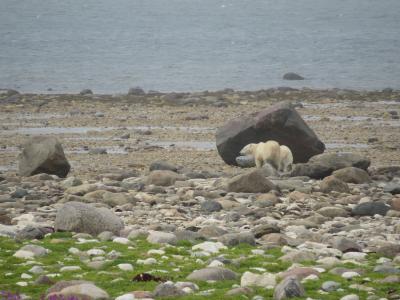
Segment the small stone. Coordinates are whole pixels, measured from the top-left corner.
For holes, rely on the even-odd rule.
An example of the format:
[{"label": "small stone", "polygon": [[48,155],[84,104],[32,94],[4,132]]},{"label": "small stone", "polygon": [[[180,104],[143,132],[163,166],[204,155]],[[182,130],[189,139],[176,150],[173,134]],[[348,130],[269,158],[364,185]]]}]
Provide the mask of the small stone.
[{"label": "small stone", "polygon": [[35,266],[31,268],[28,272],[32,273],[33,274],[40,274],[44,273],[44,269],[40,266]]},{"label": "small stone", "polygon": [[82,269],[78,266],[64,266],[66,267],[62,267],[60,270],[60,272],[70,272],[79,271]]},{"label": "small stone", "polygon": [[322,181],[320,185],[320,188],[323,193],[328,193],[334,191],[342,193],[347,193],[351,192],[347,184],[334,176],[326,176]]},{"label": "small stone", "polygon": [[91,249],[87,251],[87,254],[90,256],[100,256],[105,254],[105,251],[101,249]]},{"label": "small stone", "polygon": [[327,281],[322,284],[322,290],[328,292],[336,291],[340,286],[341,284],[337,282],[333,281]]},{"label": "small stone", "polygon": [[254,235],[250,232],[239,232],[241,233],[236,233],[226,234],[220,237],[218,240],[227,246],[235,246],[240,244],[244,244],[255,245],[255,240]]},{"label": "small stone", "polygon": [[165,232],[157,231],[150,231],[148,238],[147,236],[147,240],[149,243],[156,244],[168,244],[175,245],[177,242],[177,238],[174,234]]},{"label": "small stone", "polygon": [[210,213],[215,212],[217,212],[223,209],[221,204],[218,202],[214,200],[207,200],[202,203],[201,202],[201,207],[203,211]]},{"label": "small stone", "polygon": [[340,300],[359,300],[359,296],[358,296],[354,294],[350,294],[348,295],[347,295],[343,297],[340,298]]},{"label": "small stone", "polygon": [[135,300],[135,296],[132,294],[125,294],[120,296],[116,298],[114,299],[116,300]]},{"label": "small stone", "polygon": [[271,288],[275,287],[276,283],[276,275],[271,273],[257,274],[250,272],[246,271],[242,276],[241,279],[241,287],[248,287],[253,286],[265,288]]},{"label": "small stone", "polygon": [[126,238],[121,237],[117,237],[112,240],[115,243],[123,244],[126,245],[130,243],[130,240]]},{"label": "small stone", "polygon": [[118,268],[122,270],[123,271],[133,271],[133,266],[131,264],[127,263],[122,263],[124,264],[118,264]]},{"label": "small stone", "polygon": [[186,294],[182,291],[182,290],[178,288],[171,282],[166,282],[158,285],[155,289],[153,293],[154,297],[158,298],[169,297],[173,297],[182,296]]},{"label": "small stone", "polygon": [[192,247],[192,250],[200,250],[213,254],[217,253],[222,249],[227,249],[227,248],[223,243],[219,242],[203,242]]},{"label": "small stone", "polygon": [[279,284],[275,287],[275,289],[273,297],[274,300],[280,300],[295,297],[300,297],[304,296],[305,292],[304,288],[301,283],[300,283],[296,277],[288,277],[285,279]]},{"label": "small stone", "polygon": [[224,268],[215,267],[213,268],[206,268],[194,271],[187,278],[188,280],[207,281],[216,281],[229,280],[233,280],[237,278],[237,274],[228,269]]},{"label": "small stone", "polygon": [[358,216],[373,216],[377,214],[385,216],[388,211],[390,210],[390,206],[389,206],[382,202],[367,202],[359,204],[352,209],[352,214]]},{"label": "small stone", "polygon": [[354,278],[352,277],[356,277],[360,276],[360,274],[356,272],[352,271],[346,271],[348,272],[344,272],[341,276],[342,278],[347,279],[349,279],[347,280]]}]

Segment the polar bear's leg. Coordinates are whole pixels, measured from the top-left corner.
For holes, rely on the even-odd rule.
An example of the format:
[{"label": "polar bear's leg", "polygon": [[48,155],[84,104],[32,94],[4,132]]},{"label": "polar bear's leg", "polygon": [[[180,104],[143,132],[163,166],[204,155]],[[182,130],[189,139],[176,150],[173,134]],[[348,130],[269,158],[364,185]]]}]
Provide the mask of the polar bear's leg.
[{"label": "polar bear's leg", "polygon": [[261,168],[263,166],[264,162],[262,158],[260,157],[256,157],[255,159],[255,163],[257,168]]},{"label": "polar bear's leg", "polygon": [[287,146],[283,145],[281,146],[280,147],[280,171],[284,172],[288,172],[291,171],[292,166],[293,162],[293,155],[291,151]]}]

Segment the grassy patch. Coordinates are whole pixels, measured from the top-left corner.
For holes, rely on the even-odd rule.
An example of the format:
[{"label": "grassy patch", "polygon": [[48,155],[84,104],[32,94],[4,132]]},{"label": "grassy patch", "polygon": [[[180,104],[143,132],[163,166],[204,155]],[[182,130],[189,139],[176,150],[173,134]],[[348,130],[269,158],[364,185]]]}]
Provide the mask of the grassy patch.
[{"label": "grassy patch", "polygon": [[[30,274],[29,270],[35,265],[43,266],[46,274],[57,274],[53,281],[79,279],[93,281],[96,285],[109,293],[114,298],[127,292],[138,290],[145,290],[152,291],[159,284],[155,282],[133,282],[131,278],[140,273],[147,272],[167,280],[182,281],[194,270],[206,267],[208,263],[218,256],[222,255],[232,262],[225,266],[241,275],[246,271],[261,273],[253,268],[262,268],[269,272],[276,273],[287,270],[291,264],[277,260],[282,254],[279,248],[266,251],[265,255],[256,255],[251,252],[257,247],[244,244],[232,247],[212,256],[201,259],[204,263],[191,256],[192,242],[181,242],[176,246],[153,245],[141,238],[127,245],[110,242],[93,242],[80,244],[67,233],[55,233],[35,243],[51,251],[47,256],[38,258],[33,263],[13,257],[14,253],[24,245],[32,242],[17,243],[12,239],[0,237],[0,290],[6,290],[26,294],[38,300],[46,291],[49,286],[43,285],[33,285],[34,280],[40,275]],[[351,284],[362,284],[375,289],[375,294],[382,297],[386,297],[389,290],[398,289],[397,284],[378,284],[377,280],[387,276],[372,271],[379,257],[374,254],[367,257],[366,265],[362,267],[366,273],[359,277],[349,281],[328,272],[320,274],[320,279],[303,283],[306,290],[306,297],[329,300],[338,299],[346,294],[353,293],[358,294],[363,299],[368,296],[368,292],[351,289]],[[209,295],[192,294],[181,298],[186,300],[205,299],[246,299],[256,295],[260,295],[270,300],[274,291],[261,288],[254,288],[252,295],[246,296],[239,295],[230,297],[225,296],[226,292],[236,285],[240,284],[240,277],[236,280],[212,283],[198,282],[201,293],[208,291]],[[109,261],[99,270],[94,270],[86,265],[87,255],[72,255],[68,250],[72,247],[76,248],[83,252],[95,248],[104,250],[107,255],[110,251],[114,250],[120,253],[120,257]],[[330,280],[340,282],[342,290],[322,295],[320,289],[323,282]],[[137,264],[138,259],[144,260],[150,257],[156,258],[157,263],[152,265]],[[127,272],[117,268],[120,263],[131,263],[135,270]],[[78,266],[82,269],[78,271],[61,273],[60,268],[64,266]],[[148,255],[149,249],[161,249],[165,251],[164,255],[154,254]],[[355,264],[346,263],[341,267],[354,268],[361,268]],[[32,275],[32,279],[21,279],[23,273]],[[28,282],[28,286],[24,287],[17,285],[18,282]],[[363,282],[366,277],[370,278],[370,282]],[[305,265],[312,266],[313,262],[306,262]]]}]

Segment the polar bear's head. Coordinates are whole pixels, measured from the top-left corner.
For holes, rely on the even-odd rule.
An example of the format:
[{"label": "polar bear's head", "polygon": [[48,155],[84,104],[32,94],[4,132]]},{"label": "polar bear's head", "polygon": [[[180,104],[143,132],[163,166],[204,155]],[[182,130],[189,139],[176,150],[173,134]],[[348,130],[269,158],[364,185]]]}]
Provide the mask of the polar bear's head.
[{"label": "polar bear's head", "polygon": [[258,144],[252,143],[247,145],[240,151],[240,155],[254,155],[255,150],[257,146],[257,145]]}]

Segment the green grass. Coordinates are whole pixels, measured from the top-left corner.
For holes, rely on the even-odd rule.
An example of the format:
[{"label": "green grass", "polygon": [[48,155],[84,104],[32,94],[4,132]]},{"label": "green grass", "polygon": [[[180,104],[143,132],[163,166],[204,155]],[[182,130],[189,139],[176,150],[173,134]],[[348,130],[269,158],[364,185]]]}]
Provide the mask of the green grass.
[{"label": "green grass", "polygon": [[[225,266],[240,274],[248,271],[257,272],[250,268],[263,268],[270,272],[276,273],[287,270],[291,264],[277,260],[282,254],[279,249],[273,249],[266,251],[266,255],[255,255],[250,252],[257,247],[244,244],[224,250],[214,256],[203,258],[204,264],[196,262],[197,258],[191,257],[190,252],[193,243],[184,241],[175,246],[152,245],[143,239],[136,240],[129,245],[107,242],[80,244],[67,233],[55,233],[36,243],[52,251],[47,256],[35,259],[36,264],[29,264],[24,260],[13,257],[13,254],[25,244],[32,242],[26,242],[19,244],[8,238],[0,237],[0,290],[5,290],[22,293],[28,295],[33,299],[38,299],[44,294],[49,286],[28,284],[28,287],[21,287],[15,284],[21,281],[33,281],[39,276],[32,274],[33,279],[21,279],[21,273],[31,274],[27,271],[34,265],[41,265],[47,274],[56,273],[61,275],[53,281],[79,279],[92,281],[99,287],[108,292],[110,296],[114,298],[127,292],[138,290],[153,291],[158,282],[133,282],[132,278],[139,273],[157,270],[153,275],[174,281],[185,281],[187,276],[194,270],[206,267],[209,260],[221,255],[233,262]],[[339,276],[326,272],[321,274],[318,280],[305,282],[304,286],[306,290],[306,297],[317,299],[331,300],[338,299],[346,294],[353,293],[360,295],[361,299],[365,299],[369,293],[348,288],[351,284],[362,283],[367,286],[375,288],[375,294],[381,297],[386,297],[389,290],[400,289],[394,284],[379,284],[375,281],[386,276],[372,271],[379,256],[375,255],[368,255],[365,268],[365,274],[350,281],[345,280]],[[240,284],[240,276],[237,280],[212,283],[202,282],[197,282],[201,291],[216,290],[208,296],[192,294],[181,298],[186,300],[205,299],[250,299],[255,295],[260,295],[272,300],[273,291],[260,288],[254,288],[254,293],[249,296],[240,295],[228,297],[224,294],[236,284]],[[80,260],[79,256],[70,254],[67,250],[72,247],[84,251],[94,248],[101,248],[107,253],[113,250],[120,252],[121,256],[113,261],[106,264],[99,270],[95,270],[88,267]],[[341,283],[342,291],[337,291],[322,295],[319,291],[323,281],[332,280]],[[135,263],[139,259],[145,259],[149,257],[157,258],[157,265],[142,265]],[[80,266],[82,271],[61,273],[58,270],[63,266]],[[120,271],[117,265],[121,263],[130,263],[135,267],[132,272]],[[161,255],[146,255],[149,249],[163,249],[168,259],[163,259]],[[350,268],[360,268],[356,265],[348,263],[340,266]],[[363,283],[363,278],[369,277],[371,281],[367,283]],[[312,266],[314,262],[305,262],[304,266]],[[175,255],[183,256],[183,258],[173,257]]]}]

